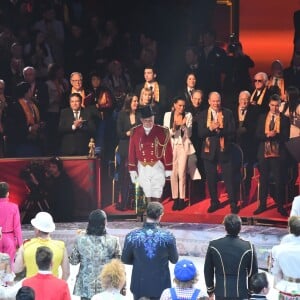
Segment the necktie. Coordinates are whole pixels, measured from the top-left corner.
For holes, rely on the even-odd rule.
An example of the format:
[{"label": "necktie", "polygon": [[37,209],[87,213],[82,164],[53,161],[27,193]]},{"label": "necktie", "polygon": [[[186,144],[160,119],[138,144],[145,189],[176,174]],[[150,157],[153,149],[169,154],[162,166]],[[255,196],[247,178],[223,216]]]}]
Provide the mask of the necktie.
[{"label": "necktie", "polygon": [[74,114],[75,121],[76,120],[80,119],[79,118],[79,111],[75,111]]},{"label": "necktie", "polygon": [[275,124],[275,117],[276,116],[272,115],[272,118],[269,125],[269,129],[270,131],[274,130]]},{"label": "necktie", "polygon": [[274,86],[278,86],[278,78],[276,77],[274,82]]}]

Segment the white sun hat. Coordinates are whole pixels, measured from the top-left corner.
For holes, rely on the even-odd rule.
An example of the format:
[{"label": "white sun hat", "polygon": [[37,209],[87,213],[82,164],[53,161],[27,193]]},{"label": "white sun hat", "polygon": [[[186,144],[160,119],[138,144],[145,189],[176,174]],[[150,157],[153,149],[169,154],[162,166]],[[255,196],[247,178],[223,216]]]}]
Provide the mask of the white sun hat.
[{"label": "white sun hat", "polygon": [[49,213],[45,212],[40,212],[36,214],[35,219],[34,217],[31,221],[31,224],[37,229],[43,232],[49,233],[54,231],[55,229],[55,224],[52,217]]}]

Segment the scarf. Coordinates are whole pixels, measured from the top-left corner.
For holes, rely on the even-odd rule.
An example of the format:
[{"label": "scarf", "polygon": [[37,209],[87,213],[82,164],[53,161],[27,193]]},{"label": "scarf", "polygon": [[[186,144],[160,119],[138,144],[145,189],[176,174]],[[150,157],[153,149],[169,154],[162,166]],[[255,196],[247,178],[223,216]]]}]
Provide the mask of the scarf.
[{"label": "scarf", "polygon": [[[270,140],[265,142],[264,156],[265,158],[272,157],[279,157],[279,145],[278,141],[270,141]],[[265,134],[268,134],[270,131],[270,125],[272,118],[272,116],[273,114],[269,112],[267,115],[265,123]],[[278,133],[280,133],[280,116],[279,113],[276,117],[275,121],[274,130]]]},{"label": "scarf", "polygon": [[[211,124],[214,120],[213,119],[213,112],[211,108],[209,106],[207,116],[207,128],[209,128]],[[220,125],[220,126],[218,127],[222,129],[224,125],[223,122],[224,117],[222,112],[221,110],[217,112],[217,120]],[[207,137],[205,141],[205,145],[204,152],[209,153],[210,151],[210,137]],[[224,146],[225,140],[224,142],[224,137],[219,137],[220,151],[223,152],[224,150]]]},{"label": "scarf", "polygon": [[[257,101],[256,102],[257,105],[262,105],[262,102],[267,89],[266,86],[261,93]],[[251,96],[250,101],[250,103],[253,103],[254,101],[254,95],[256,94],[257,90],[255,90]]]},{"label": "scarf", "polygon": [[26,119],[27,126],[30,126],[36,124],[40,122],[40,117],[38,109],[34,103],[29,103],[24,99],[19,99],[19,102],[24,112]]}]

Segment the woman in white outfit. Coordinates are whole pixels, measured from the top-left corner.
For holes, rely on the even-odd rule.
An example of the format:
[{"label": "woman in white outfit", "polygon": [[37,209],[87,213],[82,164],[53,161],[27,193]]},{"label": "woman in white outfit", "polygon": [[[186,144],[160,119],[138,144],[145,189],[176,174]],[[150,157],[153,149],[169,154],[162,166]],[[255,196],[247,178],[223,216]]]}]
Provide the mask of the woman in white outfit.
[{"label": "woman in white outfit", "polygon": [[185,208],[184,200],[186,195],[186,173],[188,156],[196,152],[190,139],[192,132],[192,114],[188,112],[185,112],[185,101],[183,97],[178,97],[174,99],[172,111],[165,113],[164,118],[164,126],[169,128],[170,131],[171,141],[173,152],[173,168],[171,176],[171,185],[172,197],[174,202],[172,210],[181,210]]}]

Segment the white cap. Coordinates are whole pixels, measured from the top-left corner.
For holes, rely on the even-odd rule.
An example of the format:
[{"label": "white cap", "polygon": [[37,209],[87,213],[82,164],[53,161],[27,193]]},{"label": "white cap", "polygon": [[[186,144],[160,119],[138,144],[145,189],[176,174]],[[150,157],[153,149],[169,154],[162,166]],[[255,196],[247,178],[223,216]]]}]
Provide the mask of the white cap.
[{"label": "white cap", "polygon": [[37,229],[43,232],[49,233],[54,231],[55,229],[55,224],[52,217],[49,213],[45,212],[40,212],[36,214],[35,218],[31,220],[31,224]]}]

